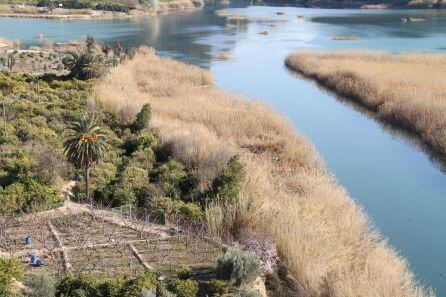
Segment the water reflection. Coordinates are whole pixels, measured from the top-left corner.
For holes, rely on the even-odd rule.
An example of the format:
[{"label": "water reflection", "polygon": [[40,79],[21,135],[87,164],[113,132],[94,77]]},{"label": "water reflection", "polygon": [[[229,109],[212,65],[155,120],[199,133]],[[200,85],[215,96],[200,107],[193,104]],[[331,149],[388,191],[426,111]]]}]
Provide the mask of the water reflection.
[{"label": "water reflection", "polygon": [[[387,34],[390,36],[405,38],[421,38],[435,34],[441,34],[446,32],[446,12],[442,10],[405,10],[395,11],[374,12],[357,14],[353,14],[337,16],[317,16],[312,18],[313,22],[332,25],[344,28],[348,31],[352,29],[349,27],[345,28],[347,26],[359,27],[370,26],[383,28],[383,34]],[[410,21],[411,18],[416,18],[422,21]]]}]

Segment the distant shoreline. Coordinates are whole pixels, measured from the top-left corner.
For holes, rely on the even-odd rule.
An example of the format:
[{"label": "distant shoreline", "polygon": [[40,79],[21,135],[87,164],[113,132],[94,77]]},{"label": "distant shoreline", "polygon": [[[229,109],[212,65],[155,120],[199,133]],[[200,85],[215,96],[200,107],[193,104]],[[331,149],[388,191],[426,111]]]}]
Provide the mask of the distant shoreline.
[{"label": "distant shoreline", "polygon": [[266,0],[265,3],[272,5],[290,5],[303,8],[310,8],[333,9],[366,9],[371,10],[394,9],[446,9],[446,1],[444,0],[439,1],[431,0],[421,1],[423,0],[406,0],[406,3],[392,3],[392,1],[375,2],[371,1],[367,1],[355,2],[351,1],[319,0],[304,0],[288,1],[290,0],[274,1]]},{"label": "distant shoreline", "polygon": [[159,7],[157,11],[156,9],[146,11],[140,10],[131,10],[128,12],[118,12],[101,10],[87,9],[55,9],[51,12],[45,12],[44,10],[40,10],[34,6],[27,6],[21,11],[20,9],[14,8],[14,5],[0,5],[0,18],[28,18],[43,19],[76,20],[112,19],[142,18],[149,17],[177,10],[189,10],[201,8],[205,5],[202,0],[176,0],[172,1],[159,3]]}]

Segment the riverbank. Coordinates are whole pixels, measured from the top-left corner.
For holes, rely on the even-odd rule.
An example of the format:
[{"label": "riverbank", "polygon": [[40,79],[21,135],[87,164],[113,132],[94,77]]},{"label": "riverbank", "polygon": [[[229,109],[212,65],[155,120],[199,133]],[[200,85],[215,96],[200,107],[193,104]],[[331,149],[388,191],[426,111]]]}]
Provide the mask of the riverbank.
[{"label": "riverbank", "polygon": [[163,144],[170,147],[173,156],[180,160],[199,174],[200,184],[206,185],[232,154],[240,154],[247,171],[247,177],[239,194],[237,210],[231,216],[227,215],[221,224],[227,224],[236,233],[241,228],[253,228],[271,234],[276,241],[282,261],[292,278],[295,292],[288,296],[393,296],[428,296],[421,287],[417,285],[406,261],[382,239],[362,210],[325,169],[316,151],[304,138],[296,133],[287,120],[269,107],[214,87],[212,76],[208,71],[146,52],[111,71],[95,90],[95,103],[120,111],[122,117],[132,117],[148,100],[152,107],[152,125],[157,131]]},{"label": "riverbank", "polygon": [[289,4],[294,6],[310,8],[342,9],[371,9],[375,10],[388,9],[437,9],[446,8],[446,1],[442,0],[437,1],[435,0],[416,0],[396,1],[392,0],[382,1],[352,1],[348,0],[344,1],[330,0],[303,0],[289,1],[285,0],[273,1],[269,0],[265,3],[274,4]]},{"label": "riverbank", "polygon": [[73,20],[77,19],[81,20],[90,19],[97,19],[142,18],[164,13],[175,10],[183,10],[200,8],[204,6],[204,2],[201,0],[173,0],[169,1],[159,1],[156,6],[145,9],[131,9],[127,12],[123,12],[91,9],[70,9],[60,8],[50,9],[46,7],[38,7],[31,5],[18,6],[14,4],[4,4],[0,5],[0,17],[23,18],[59,19],[69,19]]},{"label": "riverbank", "polygon": [[285,62],[288,67],[316,81],[339,95],[363,105],[381,120],[412,131],[424,141],[436,153],[446,157],[446,100],[443,87],[446,83],[446,55],[427,53],[405,53],[401,54],[361,51],[340,51],[319,53],[301,52],[289,55]]}]

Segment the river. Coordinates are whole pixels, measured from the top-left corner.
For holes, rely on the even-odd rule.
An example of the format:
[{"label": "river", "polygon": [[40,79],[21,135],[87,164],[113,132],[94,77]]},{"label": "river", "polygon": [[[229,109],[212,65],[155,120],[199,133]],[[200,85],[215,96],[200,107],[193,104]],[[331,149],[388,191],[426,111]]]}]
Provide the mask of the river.
[{"label": "river", "polygon": [[[382,234],[407,258],[419,281],[434,288],[439,296],[446,296],[446,164],[430,154],[407,133],[378,123],[359,107],[349,103],[320,88],[315,84],[290,73],[283,65],[284,56],[293,51],[304,48],[311,49],[364,48],[397,51],[417,50],[424,51],[446,51],[446,11],[432,10],[387,10],[383,11],[311,9],[284,7],[245,6],[228,10],[251,18],[232,22],[216,16],[212,7],[196,11],[184,11],[145,20],[110,20],[70,21],[0,18],[0,37],[21,39],[23,46],[42,43],[37,37],[39,33],[54,41],[64,41],[83,38],[88,34],[104,42],[120,41],[124,44],[147,44],[155,47],[159,52],[209,69],[213,74],[218,85],[226,89],[242,92],[249,97],[265,101],[290,119],[294,126],[314,144],[325,160],[328,168],[371,217]],[[332,37],[358,35],[361,39],[353,41],[334,41]],[[401,18],[424,17],[425,22],[402,22]],[[221,53],[231,56],[231,61],[221,61],[212,59]],[[284,15],[277,15],[277,11],[284,11]],[[268,35],[257,34],[268,30]],[[229,22],[238,26],[225,26]]]}]

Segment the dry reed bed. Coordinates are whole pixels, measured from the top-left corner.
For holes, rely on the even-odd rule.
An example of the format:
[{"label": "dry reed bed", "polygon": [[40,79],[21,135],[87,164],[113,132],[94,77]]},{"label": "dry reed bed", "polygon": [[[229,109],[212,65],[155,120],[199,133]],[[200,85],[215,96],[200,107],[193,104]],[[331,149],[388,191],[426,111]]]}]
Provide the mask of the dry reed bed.
[{"label": "dry reed bed", "polygon": [[313,78],[324,86],[341,95],[356,101],[373,111],[381,119],[403,127],[416,133],[426,143],[442,156],[446,156],[446,55],[430,53],[390,53],[348,50],[336,52],[300,52],[289,55],[286,60],[286,65],[308,77]]},{"label": "dry reed bed", "polygon": [[413,296],[428,296],[415,282],[406,261],[402,258],[381,239],[362,210],[337,183],[335,179],[325,172],[317,154],[304,138],[297,134],[288,122],[279,114],[260,102],[248,101],[236,95],[213,87],[213,79],[208,71],[167,58],[161,58],[146,50],[127,63],[111,71],[96,88],[92,103],[119,110],[124,120],[130,120],[145,102],[150,102],[153,110],[152,125],[158,130],[162,142],[170,147],[175,157],[182,160],[199,173],[202,186],[206,187],[222,166],[236,153],[240,154],[248,172],[246,180],[240,193],[237,213],[232,223],[236,226],[252,227],[270,232],[277,241],[282,260],[294,279],[299,296],[378,296],[382,297]]}]

